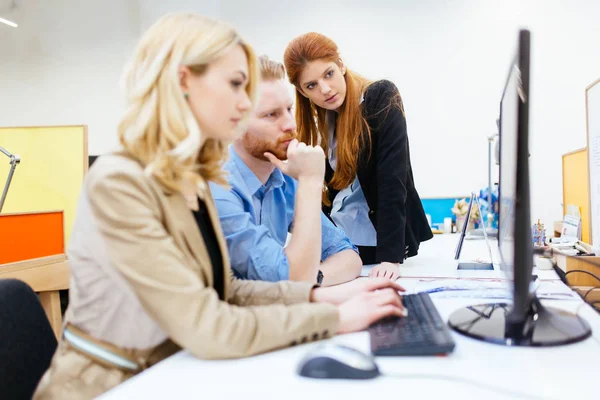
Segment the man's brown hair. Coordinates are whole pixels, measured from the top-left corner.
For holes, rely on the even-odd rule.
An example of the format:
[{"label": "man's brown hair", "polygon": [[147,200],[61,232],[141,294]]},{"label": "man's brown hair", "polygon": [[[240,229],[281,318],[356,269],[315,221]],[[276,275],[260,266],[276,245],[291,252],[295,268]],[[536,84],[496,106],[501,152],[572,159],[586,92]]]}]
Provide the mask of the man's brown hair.
[{"label": "man's brown hair", "polygon": [[263,81],[276,80],[281,80],[285,78],[285,69],[283,64],[272,60],[266,55],[259,56],[259,62],[261,78]]}]

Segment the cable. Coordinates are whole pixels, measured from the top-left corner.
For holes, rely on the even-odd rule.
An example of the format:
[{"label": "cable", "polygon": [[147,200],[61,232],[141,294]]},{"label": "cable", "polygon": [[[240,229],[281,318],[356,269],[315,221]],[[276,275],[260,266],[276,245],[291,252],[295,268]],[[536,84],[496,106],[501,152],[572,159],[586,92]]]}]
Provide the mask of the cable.
[{"label": "cable", "polygon": [[459,376],[454,376],[438,374],[407,374],[401,375],[385,373],[381,376],[402,379],[435,379],[461,383],[474,386],[494,392],[498,394],[511,396],[513,398],[536,399],[548,400],[548,398],[517,392],[501,387],[480,382]]},{"label": "cable", "polygon": [[585,301],[588,295],[593,291],[597,289],[600,289],[600,287],[596,286],[591,288],[587,291],[586,292],[583,297],[582,299]]},{"label": "cable", "polygon": [[[572,286],[568,283],[567,275],[573,273],[581,273],[589,275],[600,281],[600,277],[588,271],[582,270],[572,270],[565,273],[557,264],[556,260],[552,257],[552,267],[555,272],[563,283],[568,287],[572,289]],[[595,289],[600,287],[594,287],[589,290],[583,296],[576,291],[585,303],[590,305],[594,310],[600,313],[600,308],[597,307],[587,302],[586,298],[589,293]],[[551,249],[549,250],[543,250],[545,251],[536,250],[535,253],[541,253],[546,254],[553,255],[553,250]],[[592,262],[584,259],[583,261],[592,265],[600,266],[600,263]],[[565,257],[573,257],[567,255]]]},{"label": "cable", "polygon": [[571,270],[566,272],[565,276],[567,276],[572,273],[581,273],[592,276],[593,277],[597,280],[600,281],[600,277],[599,277],[593,273],[590,272],[585,270],[581,270],[575,269],[576,270]]}]

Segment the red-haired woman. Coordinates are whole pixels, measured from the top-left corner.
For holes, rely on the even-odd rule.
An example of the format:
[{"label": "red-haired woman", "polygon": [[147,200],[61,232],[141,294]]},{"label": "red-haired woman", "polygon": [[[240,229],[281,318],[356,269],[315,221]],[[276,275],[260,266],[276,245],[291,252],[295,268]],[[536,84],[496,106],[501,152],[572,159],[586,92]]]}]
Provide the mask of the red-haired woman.
[{"label": "red-haired woman", "polygon": [[329,37],[312,32],[300,36],[291,41],[285,50],[284,61],[289,80],[296,87],[296,112],[299,140],[312,145],[321,144],[327,157],[323,203],[323,210],[337,226],[343,229],[353,243],[358,246],[364,264],[379,264],[371,270],[370,275],[395,279],[399,276],[399,266],[406,258],[417,255],[420,242],[433,238],[419,196],[415,188],[410,159],[406,123],[401,96],[395,85],[388,80],[370,81],[348,69],[341,59],[337,46]]}]

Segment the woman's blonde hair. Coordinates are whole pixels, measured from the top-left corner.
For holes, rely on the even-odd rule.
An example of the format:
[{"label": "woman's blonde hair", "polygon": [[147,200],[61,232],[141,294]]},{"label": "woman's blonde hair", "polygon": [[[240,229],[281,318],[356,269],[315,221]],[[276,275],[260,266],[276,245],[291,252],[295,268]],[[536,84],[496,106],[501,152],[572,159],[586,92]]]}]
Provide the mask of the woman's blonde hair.
[{"label": "woman's blonde hair", "polygon": [[126,111],[118,127],[119,139],[126,152],[139,161],[144,167],[147,174],[152,176],[166,188],[175,191],[181,191],[183,183],[200,184],[201,178],[225,184],[224,172],[221,167],[227,155],[227,143],[214,139],[207,139],[202,133],[181,89],[179,74],[180,65],[187,66],[193,74],[202,75],[207,69],[209,64],[237,45],[241,45],[248,58],[249,76],[246,91],[254,104],[259,76],[258,62],[253,50],[230,25],[195,14],[177,13],[167,15],[158,20],[142,37],[123,75],[123,84],[126,96]]}]

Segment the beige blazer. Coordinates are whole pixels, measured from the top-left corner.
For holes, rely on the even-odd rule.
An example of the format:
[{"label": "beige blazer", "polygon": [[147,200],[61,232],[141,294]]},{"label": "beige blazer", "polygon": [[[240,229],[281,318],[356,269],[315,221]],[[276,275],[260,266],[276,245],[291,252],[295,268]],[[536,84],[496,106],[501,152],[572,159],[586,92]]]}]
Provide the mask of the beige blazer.
[{"label": "beige blazer", "polygon": [[[87,174],[79,202],[71,239],[67,251],[72,276],[69,307],[64,322],[77,326],[91,336],[123,349],[152,349],[169,339],[199,358],[212,359],[242,357],[325,337],[336,332],[338,324],[338,310],[334,305],[308,303],[312,284],[295,282],[272,283],[235,279],[231,274],[227,248],[222,232],[217,212],[207,187],[204,198],[223,256],[226,302],[221,301],[213,287],[213,274],[209,256],[194,217],[184,196],[165,189],[145,173],[138,162],[119,154],[100,156]],[[62,379],[45,376],[42,382],[46,386]],[[62,351],[56,353],[53,366],[60,363]]]}]

